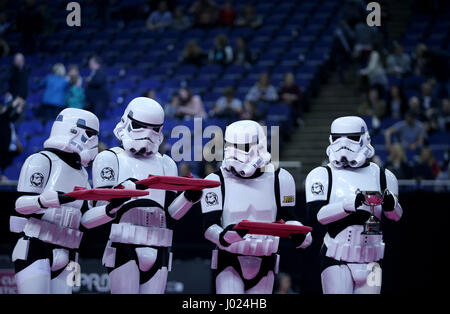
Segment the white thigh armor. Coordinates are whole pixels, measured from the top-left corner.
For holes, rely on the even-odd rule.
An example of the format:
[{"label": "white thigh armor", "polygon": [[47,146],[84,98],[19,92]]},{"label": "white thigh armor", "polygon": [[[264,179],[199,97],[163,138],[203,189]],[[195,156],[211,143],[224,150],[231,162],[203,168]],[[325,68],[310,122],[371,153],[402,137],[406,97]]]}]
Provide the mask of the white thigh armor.
[{"label": "white thigh armor", "polygon": [[[55,153],[48,151],[44,151],[30,156],[23,165],[18,184],[18,191],[35,195],[31,196],[21,196],[16,202],[16,210],[19,212],[24,212],[24,207],[28,210],[36,208],[28,213],[43,214],[40,218],[31,217],[29,218],[12,216],[10,220],[10,231],[18,233],[24,232],[25,236],[36,238],[48,243],[71,249],[78,249],[82,238],[82,233],[79,228],[82,213],[81,209],[83,205],[83,201],[79,200],[64,204],[59,207],[53,207],[43,208],[39,205],[38,194],[45,195],[46,191],[51,191],[68,192],[73,191],[74,187],[81,187],[90,188],[88,181],[88,175],[84,168],[77,169],[72,167],[58,157]],[[19,241],[18,245],[13,254],[13,260],[20,259],[26,259],[27,245]]]},{"label": "white thigh armor", "polygon": [[[308,174],[305,185],[306,199],[309,204],[324,202],[317,216],[320,223],[329,225],[329,230],[324,239],[327,249],[326,256],[338,260],[356,263],[366,263],[378,261],[383,258],[385,245],[381,235],[363,235],[363,225],[351,225],[345,226],[334,236],[329,235],[334,223],[349,216],[354,208],[354,201],[357,189],[364,191],[381,191],[380,180],[380,169],[375,163],[371,163],[366,166],[358,168],[336,168],[329,165],[331,181],[326,167],[317,167]],[[396,178],[389,170],[385,170],[387,187],[394,195],[398,195],[398,186]],[[374,214],[379,220],[384,213],[380,204],[374,207]],[[363,204],[358,209],[370,212],[370,208]],[[398,210],[401,217],[401,209],[398,204]],[[393,219],[389,215],[385,214],[386,218]]]}]

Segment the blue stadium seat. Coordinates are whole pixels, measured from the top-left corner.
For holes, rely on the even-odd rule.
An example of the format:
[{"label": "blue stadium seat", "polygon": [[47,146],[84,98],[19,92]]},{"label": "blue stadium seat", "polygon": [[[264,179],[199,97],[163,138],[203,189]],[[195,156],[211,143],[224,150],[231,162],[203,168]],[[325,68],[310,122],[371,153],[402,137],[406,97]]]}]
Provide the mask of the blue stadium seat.
[{"label": "blue stadium seat", "polygon": [[426,80],[425,77],[419,76],[410,76],[403,79],[403,87],[406,89],[414,89],[419,90],[421,86],[425,81]]},{"label": "blue stadium seat", "polygon": [[431,135],[430,135],[429,139],[429,143],[432,144],[450,145],[450,132],[438,132]]},{"label": "blue stadium seat", "polygon": [[20,123],[17,128],[17,132],[22,135],[26,137],[33,135],[42,133],[44,128],[43,127],[42,123],[38,120],[28,120]]}]

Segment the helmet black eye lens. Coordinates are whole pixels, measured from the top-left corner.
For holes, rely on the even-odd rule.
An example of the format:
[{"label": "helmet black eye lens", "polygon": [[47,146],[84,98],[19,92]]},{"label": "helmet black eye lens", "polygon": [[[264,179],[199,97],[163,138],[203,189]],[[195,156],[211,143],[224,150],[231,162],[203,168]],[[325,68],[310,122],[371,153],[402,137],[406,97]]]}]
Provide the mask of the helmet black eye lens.
[{"label": "helmet black eye lens", "polygon": [[359,142],[360,140],[360,135],[354,135],[352,136],[348,136],[349,139],[353,141]]},{"label": "helmet black eye lens", "polygon": [[93,130],[86,130],[85,132],[86,134],[89,138],[94,136],[98,133]]},{"label": "helmet black eye lens", "polygon": [[134,129],[138,129],[145,128],[145,126],[137,121],[133,120],[132,119],[131,124],[132,128]]},{"label": "helmet black eye lens", "polygon": [[134,130],[145,129],[149,128],[150,129],[154,130],[155,132],[159,133],[161,129],[161,126],[154,126],[145,124],[135,120],[131,120],[131,125]]},{"label": "helmet black eye lens", "polygon": [[332,135],[332,140],[333,142],[340,138],[341,136],[336,135]]}]

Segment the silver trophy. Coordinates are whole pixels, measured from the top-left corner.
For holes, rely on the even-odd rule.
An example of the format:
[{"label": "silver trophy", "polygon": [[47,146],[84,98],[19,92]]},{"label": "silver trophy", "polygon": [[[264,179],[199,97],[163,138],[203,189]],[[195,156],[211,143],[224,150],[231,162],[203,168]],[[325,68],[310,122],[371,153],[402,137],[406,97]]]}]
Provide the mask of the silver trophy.
[{"label": "silver trophy", "polygon": [[382,204],[383,200],[382,194],[378,191],[361,191],[358,189],[355,193],[362,193],[365,198],[363,203],[371,208],[370,209],[371,215],[364,225],[364,230],[361,234],[372,235],[382,235],[380,220],[374,215],[374,207]]}]

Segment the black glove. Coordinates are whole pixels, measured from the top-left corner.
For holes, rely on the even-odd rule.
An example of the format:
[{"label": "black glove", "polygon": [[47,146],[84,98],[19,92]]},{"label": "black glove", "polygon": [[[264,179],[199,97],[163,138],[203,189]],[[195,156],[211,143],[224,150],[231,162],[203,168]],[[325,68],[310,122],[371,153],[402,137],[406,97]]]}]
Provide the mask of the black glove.
[{"label": "black glove", "polygon": [[395,200],[393,195],[390,191],[386,189],[383,194],[383,198],[382,207],[383,211],[393,211],[395,206]]},{"label": "black glove", "polygon": [[298,233],[296,234],[292,234],[288,237],[294,242],[295,246],[295,247],[299,247],[304,241],[307,235],[308,234],[304,234]]},{"label": "black glove", "polygon": [[189,201],[193,203],[199,201],[202,196],[203,191],[201,190],[186,190],[184,193],[185,198]]},{"label": "black glove", "polygon": [[227,242],[224,238],[225,234],[229,231],[234,231],[238,233],[242,238],[248,233],[248,230],[246,229],[238,229],[234,230],[233,227],[236,225],[234,224],[230,224],[221,232],[219,236],[219,240],[220,244],[224,247],[227,247],[231,245],[232,243]]},{"label": "black glove", "polygon": [[111,217],[115,217],[115,213],[111,213],[112,210],[115,209],[120,206],[132,198],[114,198],[106,205],[105,210],[106,214]]},{"label": "black glove", "polygon": [[60,205],[72,202],[76,200],[76,199],[72,197],[67,195],[63,192],[58,191],[58,198]]},{"label": "black glove", "polygon": [[355,200],[355,211],[364,203],[365,199],[365,197],[362,192],[360,192],[356,195]]}]

